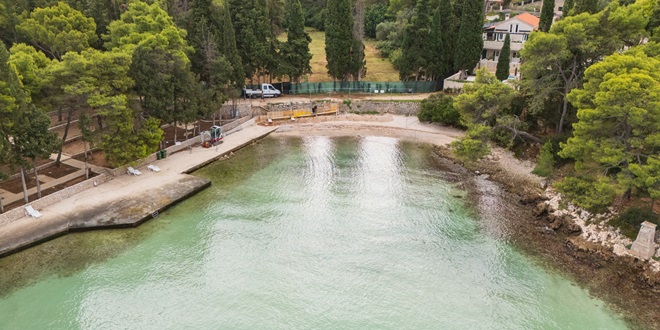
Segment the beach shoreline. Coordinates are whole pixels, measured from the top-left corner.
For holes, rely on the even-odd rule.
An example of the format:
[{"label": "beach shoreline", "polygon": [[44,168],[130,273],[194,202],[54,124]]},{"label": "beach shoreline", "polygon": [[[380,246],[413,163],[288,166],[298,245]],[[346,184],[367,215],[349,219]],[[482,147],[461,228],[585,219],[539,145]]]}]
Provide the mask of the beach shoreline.
[{"label": "beach shoreline", "polygon": [[345,114],[322,117],[314,117],[274,123],[270,126],[254,125],[226,137],[226,142],[218,147],[210,148],[194,147],[155,162],[162,170],[158,173],[152,173],[143,168],[145,175],[137,177],[124,174],[88,191],[41,210],[45,217],[38,219],[24,218],[10,227],[0,225],[0,243],[17,235],[25,235],[26,227],[33,231],[36,224],[57,220],[65,221],[95,213],[109,212],[116,215],[118,210],[127,211],[121,200],[134,200],[136,196],[142,196],[144,205],[132,207],[138,219],[143,219],[153,211],[153,200],[162,195],[154,189],[165,184],[176,185],[189,171],[224,157],[231,156],[232,152],[252,143],[269,134],[275,137],[296,137],[317,136],[340,137],[383,136],[416,143],[433,144],[436,156],[465,178],[465,188],[474,199],[485,193],[477,188],[479,181],[487,180],[496,183],[506,195],[504,199],[520,208],[525,208],[524,215],[508,219],[501,219],[510,230],[509,239],[523,251],[548,267],[559,271],[589,290],[591,294],[605,301],[627,321],[635,327],[646,328],[660,328],[660,314],[654,309],[644,309],[639,306],[652,306],[660,300],[660,285],[643,280],[645,269],[639,261],[629,257],[617,257],[605,248],[569,242],[580,242],[579,236],[566,225],[558,230],[548,229],[547,219],[535,216],[532,211],[537,203],[546,199],[544,194],[545,180],[531,173],[534,166],[532,162],[516,159],[511,152],[494,147],[492,154],[476,164],[466,167],[453,159],[448,147],[451,142],[463,136],[463,131],[454,128],[419,122],[415,116]]}]

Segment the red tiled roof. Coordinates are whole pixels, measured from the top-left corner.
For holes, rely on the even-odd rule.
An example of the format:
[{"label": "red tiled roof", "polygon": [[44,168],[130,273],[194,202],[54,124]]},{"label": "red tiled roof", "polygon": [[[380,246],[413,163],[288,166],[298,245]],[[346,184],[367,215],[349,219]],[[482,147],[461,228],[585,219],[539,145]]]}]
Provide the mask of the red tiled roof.
[{"label": "red tiled roof", "polygon": [[539,23],[540,19],[537,17],[531,14],[525,12],[514,17],[515,18],[519,19],[519,20],[528,24],[534,27],[535,29],[538,28]]}]

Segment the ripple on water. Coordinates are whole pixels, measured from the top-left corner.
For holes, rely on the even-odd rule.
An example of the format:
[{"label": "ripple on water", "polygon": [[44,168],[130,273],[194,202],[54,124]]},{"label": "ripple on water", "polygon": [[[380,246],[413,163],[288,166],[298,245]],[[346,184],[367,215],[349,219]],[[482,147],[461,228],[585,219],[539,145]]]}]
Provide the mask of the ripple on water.
[{"label": "ripple on water", "polygon": [[[498,192],[485,185],[483,200],[475,204],[459,196],[466,195],[435,167],[427,149],[390,138],[333,139],[325,137],[308,137],[300,139],[266,139],[196,173],[211,179],[213,186],[162,214],[155,220],[133,230],[95,232],[70,235],[0,261],[1,272],[13,274],[0,280],[7,293],[0,299],[0,317],[8,328],[102,329],[221,328],[327,328],[415,328],[534,329],[559,328],[626,328],[622,322],[586,292],[565,279],[530,262],[506,242],[498,217],[508,214],[500,206]],[[26,279],[18,286],[7,285],[6,278],[20,278],[18,269],[8,265],[24,260]],[[36,255],[47,252],[51,257],[47,260]]]}]

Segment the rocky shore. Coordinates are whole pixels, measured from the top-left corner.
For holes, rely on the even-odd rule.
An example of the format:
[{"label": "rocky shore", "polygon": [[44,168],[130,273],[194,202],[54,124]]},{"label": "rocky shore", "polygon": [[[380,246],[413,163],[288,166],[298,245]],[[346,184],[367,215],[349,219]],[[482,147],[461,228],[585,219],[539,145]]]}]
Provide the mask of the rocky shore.
[{"label": "rocky shore", "polygon": [[[633,329],[660,329],[660,310],[656,307],[660,299],[660,262],[653,260],[640,260],[631,254],[629,248],[633,241],[621,234],[619,230],[608,225],[606,221],[617,215],[612,211],[605,214],[593,214],[562,200],[562,196],[540,178],[510,164],[513,160],[501,154],[503,150],[496,150],[492,155],[474,164],[456,164],[466,167],[476,182],[484,179],[496,183],[504,192],[498,199],[508,200],[511,208],[523,208],[525,211],[511,212],[506,216],[497,217],[508,232],[507,239],[538,262],[567,276],[589,290],[590,294],[606,302],[611,309],[620,314]],[[473,183],[465,187],[476,199],[485,194],[493,194],[493,190],[485,191]],[[450,150],[444,147],[438,147],[435,152],[442,157],[453,159]]]}]

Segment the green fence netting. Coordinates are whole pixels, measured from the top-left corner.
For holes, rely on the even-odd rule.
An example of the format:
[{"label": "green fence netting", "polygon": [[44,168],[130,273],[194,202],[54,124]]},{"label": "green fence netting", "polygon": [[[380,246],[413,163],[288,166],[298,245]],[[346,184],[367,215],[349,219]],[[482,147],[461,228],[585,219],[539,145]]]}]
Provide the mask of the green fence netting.
[{"label": "green fence netting", "polygon": [[[368,82],[362,81],[358,82],[348,81],[339,81],[335,82],[300,83],[284,84],[282,87],[285,94],[303,94],[338,93],[426,93],[438,90],[438,83],[425,81],[395,82]],[[277,89],[279,84],[274,84]]]}]

